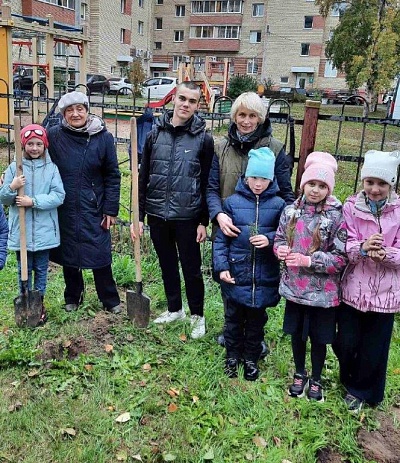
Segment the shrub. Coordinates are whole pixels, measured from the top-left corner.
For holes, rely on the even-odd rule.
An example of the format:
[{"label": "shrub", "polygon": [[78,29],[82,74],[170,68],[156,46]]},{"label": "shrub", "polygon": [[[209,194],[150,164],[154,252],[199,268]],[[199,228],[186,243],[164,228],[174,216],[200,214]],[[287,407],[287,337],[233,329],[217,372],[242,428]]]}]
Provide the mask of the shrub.
[{"label": "shrub", "polygon": [[247,75],[236,75],[231,77],[229,82],[228,95],[230,98],[234,99],[244,92],[250,91],[257,92],[257,88],[258,86],[257,82],[255,78]]}]

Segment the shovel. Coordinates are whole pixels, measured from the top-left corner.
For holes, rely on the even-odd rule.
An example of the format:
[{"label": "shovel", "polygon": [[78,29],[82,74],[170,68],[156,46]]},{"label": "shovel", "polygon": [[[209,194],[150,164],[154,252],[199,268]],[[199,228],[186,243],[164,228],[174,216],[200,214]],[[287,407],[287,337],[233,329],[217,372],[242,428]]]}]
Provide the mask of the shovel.
[{"label": "shovel", "polygon": [[[19,207],[20,239],[20,253],[21,275],[21,292],[19,296],[14,299],[15,322],[18,327],[36,327],[40,321],[42,310],[42,299],[39,291],[32,291],[28,290],[28,271],[26,239],[25,207]],[[20,136],[20,122],[18,117],[14,117],[14,121],[16,160],[16,176],[23,174],[22,157],[22,152]],[[18,196],[24,195],[24,185],[18,189]]]},{"label": "shovel", "polygon": [[127,290],[126,294],[127,308],[127,315],[137,328],[145,328],[149,325],[150,309],[150,299],[147,295],[143,293],[140,251],[139,226],[138,169],[137,136],[136,120],[133,116],[131,119],[131,173],[132,179],[131,192],[131,196],[133,215],[133,225],[136,237],[134,244],[134,253],[136,277],[136,290]]}]

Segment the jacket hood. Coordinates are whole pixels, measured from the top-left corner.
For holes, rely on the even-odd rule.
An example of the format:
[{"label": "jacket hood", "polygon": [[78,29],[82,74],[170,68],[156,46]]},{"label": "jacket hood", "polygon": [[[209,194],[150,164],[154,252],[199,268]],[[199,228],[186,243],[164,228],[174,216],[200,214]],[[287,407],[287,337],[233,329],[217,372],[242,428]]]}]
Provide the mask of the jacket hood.
[{"label": "jacket hood", "polygon": [[199,116],[195,114],[188,120],[186,124],[182,126],[178,126],[174,127],[171,122],[173,115],[173,110],[167,111],[155,120],[155,124],[161,129],[165,130],[166,129],[171,131],[180,130],[189,132],[193,135],[197,134],[204,130],[206,126],[206,121]]},{"label": "jacket hood", "polygon": [[[235,192],[244,196],[247,198],[252,199],[256,196],[251,190],[247,184],[245,178],[245,174],[238,179],[237,184],[235,188]],[[269,198],[278,194],[279,188],[275,178],[270,184],[267,189],[262,192],[259,196],[260,201],[263,201]]]},{"label": "jacket hood", "polygon": [[[315,205],[310,203],[306,203],[302,196],[295,201],[294,205],[294,209],[302,209],[305,211],[315,214],[319,208],[319,203]],[[342,204],[335,196],[329,195],[326,199],[324,206],[324,212],[335,210],[342,211]]]},{"label": "jacket hood", "polygon": [[262,138],[266,138],[272,135],[272,128],[270,120],[266,118],[263,124],[259,124],[257,128],[249,138],[248,140],[244,141],[239,141],[237,134],[237,126],[235,122],[232,122],[229,128],[228,133],[228,137],[231,145],[233,146],[238,145],[243,146],[245,150],[252,148],[257,141]]},{"label": "jacket hood", "polygon": [[[348,198],[347,201],[354,204],[355,208],[359,210],[364,212],[371,213],[371,210],[366,201],[366,196],[364,190]],[[387,203],[383,206],[383,210],[388,209],[386,210],[391,210],[398,205],[399,197],[393,190],[388,199]]]}]

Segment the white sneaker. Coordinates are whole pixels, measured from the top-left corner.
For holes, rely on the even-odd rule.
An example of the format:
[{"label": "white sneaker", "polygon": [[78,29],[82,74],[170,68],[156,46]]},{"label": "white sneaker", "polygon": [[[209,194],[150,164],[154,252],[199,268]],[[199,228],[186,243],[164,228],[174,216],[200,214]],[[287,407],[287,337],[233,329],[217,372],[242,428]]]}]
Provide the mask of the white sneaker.
[{"label": "white sneaker", "polygon": [[200,338],[204,336],[206,332],[205,324],[205,320],[204,316],[195,315],[191,315],[191,319],[190,322],[192,331],[191,332],[191,337],[192,339],[196,339]]},{"label": "white sneaker", "polygon": [[166,311],[163,313],[157,318],[154,321],[155,324],[170,323],[178,320],[182,320],[186,318],[186,315],[183,309],[179,310],[181,311],[174,312]]}]

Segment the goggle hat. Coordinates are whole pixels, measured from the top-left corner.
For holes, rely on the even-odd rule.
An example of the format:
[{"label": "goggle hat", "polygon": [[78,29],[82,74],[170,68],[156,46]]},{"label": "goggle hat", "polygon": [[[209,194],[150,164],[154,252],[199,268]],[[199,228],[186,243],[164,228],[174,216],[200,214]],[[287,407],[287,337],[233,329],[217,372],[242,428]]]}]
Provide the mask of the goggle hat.
[{"label": "goggle hat", "polygon": [[21,142],[23,146],[24,147],[29,140],[33,138],[37,138],[42,140],[45,147],[46,148],[48,148],[49,144],[46,131],[43,127],[37,124],[30,124],[26,126],[21,130]]}]

